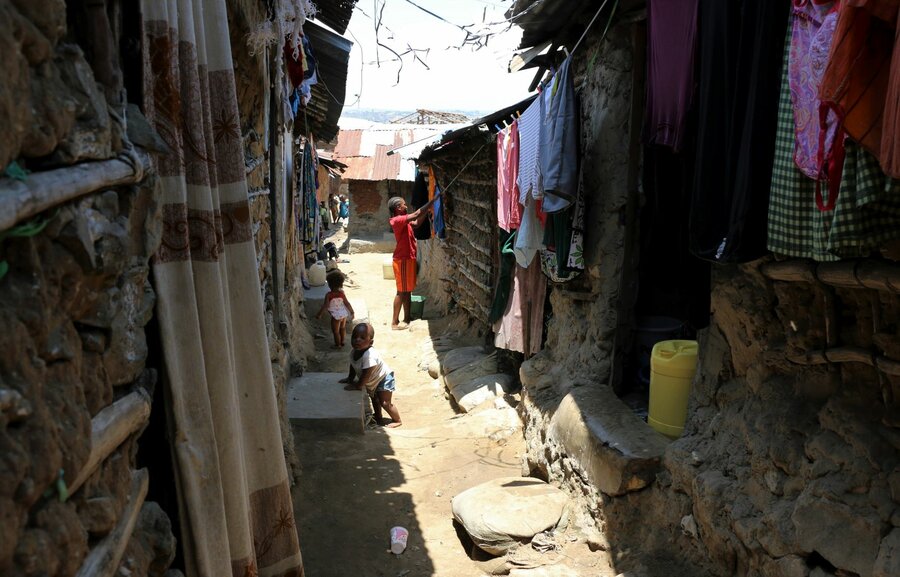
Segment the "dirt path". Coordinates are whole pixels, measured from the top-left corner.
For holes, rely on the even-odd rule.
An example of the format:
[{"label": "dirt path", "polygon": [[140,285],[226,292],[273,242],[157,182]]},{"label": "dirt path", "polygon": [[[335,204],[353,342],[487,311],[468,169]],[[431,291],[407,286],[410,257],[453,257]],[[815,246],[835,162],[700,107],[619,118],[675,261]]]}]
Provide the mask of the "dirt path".
[{"label": "dirt path", "polygon": [[[444,333],[446,321],[433,317],[426,304],[426,320],[414,321],[408,331],[391,331],[389,326],[395,281],[382,279],[383,253],[341,255],[351,262],[340,265],[351,281],[344,287],[350,299],[365,299],[376,331],[375,344],[395,372],[398,386],[393,399],[403,418],[403,426],[396,429],[374,428],[361,435],[295,431],[295,440],[303,471],[294,499],[307,577],[425,577],[471,577],[486,574],[488,562],[470,559],[452,524],[449,499],[464,489],[493,478],[520,474],[520,457],[524,449],[520,431],[510,435],[498,428],[495,410],[456,415],[437,384],[417,365],[429,347],[430,339]],[[349,341],[344,352],[332,352],[330,331],[325,318],[315,325],[317,356],[309,370],[346,372]],[[388,552],[390,527],[399,525],[410,529],[408,550],[398,557]]]}]

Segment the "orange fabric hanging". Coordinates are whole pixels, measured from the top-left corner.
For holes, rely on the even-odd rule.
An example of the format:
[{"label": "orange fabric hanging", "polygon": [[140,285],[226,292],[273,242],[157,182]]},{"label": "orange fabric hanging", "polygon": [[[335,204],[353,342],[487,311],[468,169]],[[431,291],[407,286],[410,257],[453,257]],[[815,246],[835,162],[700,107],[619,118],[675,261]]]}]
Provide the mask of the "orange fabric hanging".
[{"label": "orange fabric hanging", "polygon": [[[891,70],[891,64],[899,0],[847,0],[841,7],[827,67],[823,77],[819,99],[837,113],[848,135],[886,164],[882,152],[882,138],[894,139],[893,131],[883,135],[884,114]],[[900,97],[900,85],[893,92],[895,98]],[[894,83],[900,82],[900,77]]]}]

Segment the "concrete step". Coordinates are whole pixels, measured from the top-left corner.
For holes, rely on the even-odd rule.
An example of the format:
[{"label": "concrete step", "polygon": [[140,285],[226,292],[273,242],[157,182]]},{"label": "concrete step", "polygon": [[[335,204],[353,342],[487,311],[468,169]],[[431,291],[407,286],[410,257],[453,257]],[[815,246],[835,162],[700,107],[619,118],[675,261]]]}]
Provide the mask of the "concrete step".
[{"label": "concrete step", "polygon": [[292,426],[320,431],[363,433],[365,429],[365,410],[367,401],[364,391],[345,391],[339,380],[346,377],[347,373],[310,373],[289,380],[287,395],[287,414]]}]

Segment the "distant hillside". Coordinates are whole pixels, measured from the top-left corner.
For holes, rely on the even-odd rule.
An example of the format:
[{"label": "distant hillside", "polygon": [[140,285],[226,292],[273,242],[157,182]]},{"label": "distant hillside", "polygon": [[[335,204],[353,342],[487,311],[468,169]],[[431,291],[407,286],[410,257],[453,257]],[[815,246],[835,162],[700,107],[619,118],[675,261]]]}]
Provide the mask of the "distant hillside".
[{"label": "distant hillside", "polygon": [[[344,108],[342,112],[342,117],[362,119],[380,123],[389,123],[394,120],[402,118],[415,112],[415,110],[391,110],[377,109],[355,108]],[[464,115],[472,119],[478,118],[485,115],[487,112],[479,111],[443,110],[440,112],[450,112]]]}]

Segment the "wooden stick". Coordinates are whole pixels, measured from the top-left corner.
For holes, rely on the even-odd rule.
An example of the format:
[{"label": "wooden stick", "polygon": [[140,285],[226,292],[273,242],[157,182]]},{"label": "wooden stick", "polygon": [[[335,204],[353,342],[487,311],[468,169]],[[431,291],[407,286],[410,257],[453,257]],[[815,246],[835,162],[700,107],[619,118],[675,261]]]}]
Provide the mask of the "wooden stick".
[{"label": "wooden stick", "polygon": [[132,471],[131,487],[129,493],[129,500],[116,526],[111,533],[101,540],[97,546],[89,552],[75,577],[111,577],[115,575],[119,568],[123,554],[133,532],[140,511],[147,496],[149,476],[147,469]]},{"label": "wooden stick", "polygon": [[858,347],[835,347],[833,348],[807,351],[804,355],[791,357],[788,359],[795,364],[814,365],[830,363],[859,362],[871,366],[876,366],[876,355],[870,350]]},{"label": "wooden stick", "polygon": [[458,202],[469,205],[486,210],[491,210],[491,206],[489,202],[470,199],[463,197],[457,196],[453,199]]},{"label": "wooden stick", "polygon": [[76,477],[69,485],[69,493],[73,495],[94,472],[100,464],[132,434],[145,425],[149,418],[151,407],[151,400],[148,393],[143,388],[139,388],[100,411],[92,420],[91,452],[86,462]]},{"label": "wooden stick", "polygon": [[797,260],[789,260],[791,261],[774,262],[766,264],[761,267],[761,271],[763,275],[773,280],[777,280],[793,282],[814,282],[817,280],[815,274],[815,264],[809,261]]},{"label": "wooden stick", "polygon": [[816,264],[806,260],[792,260],[765,264],[761,268],[762,275],[774,280],[793,282],[821,282],[827,285],[844,288],[867,288],[900,294],[900,266],[875,261],[855,260]]},{"label": "wooden stick", "polygon": [[144,168],[149,166],[149,156],[143,153],[128,156],[123,155],[114,159],[81,163],[63,168],[30,174],[24,182],[8,178],[0,179],[0,230],[6,230],[18,223],[52,207],[98,190],[137,182],[143,178]]}]

